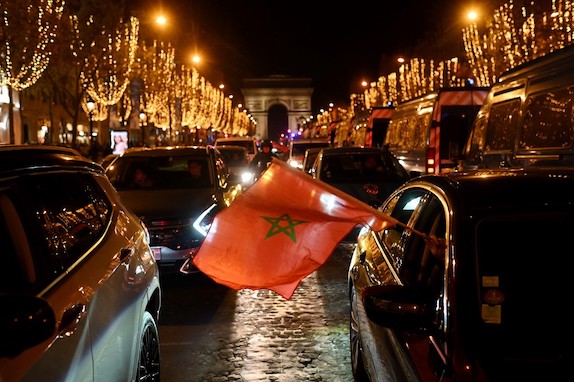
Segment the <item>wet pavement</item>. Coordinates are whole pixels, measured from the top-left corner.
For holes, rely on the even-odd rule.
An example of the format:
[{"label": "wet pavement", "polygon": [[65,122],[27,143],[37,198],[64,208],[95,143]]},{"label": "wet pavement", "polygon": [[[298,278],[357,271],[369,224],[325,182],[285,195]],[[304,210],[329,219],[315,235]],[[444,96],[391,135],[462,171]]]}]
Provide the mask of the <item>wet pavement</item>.
[{"label": "wet pavement", "polygon": [[346,275],[353,245],[347,244],[339,246],[323,266],[303,280],[289,301],[269,290],[247,290],[235,291],[215,283],[204,276],[191,278],[173,277],[162,277],[164,296],[160,321],[161,367],[161,378],[162,382],[179,381],[203,381],[216,382],[239,381],[277,381],[281,382],[308,381],[352,382],[349,348],[348,296],[346,289]]}]

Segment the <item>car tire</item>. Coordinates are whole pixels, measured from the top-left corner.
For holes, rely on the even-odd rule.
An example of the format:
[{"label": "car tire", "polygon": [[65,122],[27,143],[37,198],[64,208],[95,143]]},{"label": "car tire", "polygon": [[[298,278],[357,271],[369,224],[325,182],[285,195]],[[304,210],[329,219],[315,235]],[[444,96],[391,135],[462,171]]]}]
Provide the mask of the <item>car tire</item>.
[{"label": "car tire", "polygon": [[353,287],[351,290],[350,316],[349,325],[350,341],[351,363],[351,367],[354,380],[358,382],[369,381],[364,365],[363,360],[362,345],[359,333],[357,313],[356,291]]},{"label": "car tire", "polygon": [[159,334],[156,322],[151,314],[147,310],[144,314],[142,323],[138,370],[137,373],[137,381],[144,382],[160,382],[160,349]]}]

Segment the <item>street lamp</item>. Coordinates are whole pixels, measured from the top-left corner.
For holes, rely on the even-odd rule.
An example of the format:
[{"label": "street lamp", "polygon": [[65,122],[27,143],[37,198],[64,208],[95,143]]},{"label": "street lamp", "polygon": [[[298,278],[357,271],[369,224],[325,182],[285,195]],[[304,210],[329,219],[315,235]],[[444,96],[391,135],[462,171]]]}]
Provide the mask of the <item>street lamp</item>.
[{"label": "street lamp", "polygon": [[141,133],[141,140],[142,146],[145,146],[144,124],[146,117],[146,115],[144,110],[141,110],[139,114],[140,123]]},{"label": "street lamp", "polygon": [[90,148],[92,148],[93,144],[93,113],[95,106],[95,102],[90,98],[88,98],[86,105],[87,105],[89,121],[89,125],[90,129],[89,128],[90,134]]}]

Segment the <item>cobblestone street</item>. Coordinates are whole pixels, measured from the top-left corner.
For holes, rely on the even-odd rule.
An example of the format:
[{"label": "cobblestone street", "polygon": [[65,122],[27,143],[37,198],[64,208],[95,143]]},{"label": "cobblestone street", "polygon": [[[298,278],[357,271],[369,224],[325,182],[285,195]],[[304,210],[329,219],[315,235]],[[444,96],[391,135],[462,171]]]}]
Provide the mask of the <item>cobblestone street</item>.
[{"label": "cobblestone street", "polygon": [[316,272],[305,278],[289,301],[269,290],[247,290],[235,291],[204,279],[190,283],[188,279],[176,278],[164,279],[164,299],[160,324],[160,333],[162,357],[162,381],[207,381],[214,382],[237,381],[279,381],[283,382],[300,381],[319,381],[340,382],[353,381],[350,365],[348,319],[348,299],[346,289],[346,274],[352,249],[352,245],[340,245],[326,263]]}]

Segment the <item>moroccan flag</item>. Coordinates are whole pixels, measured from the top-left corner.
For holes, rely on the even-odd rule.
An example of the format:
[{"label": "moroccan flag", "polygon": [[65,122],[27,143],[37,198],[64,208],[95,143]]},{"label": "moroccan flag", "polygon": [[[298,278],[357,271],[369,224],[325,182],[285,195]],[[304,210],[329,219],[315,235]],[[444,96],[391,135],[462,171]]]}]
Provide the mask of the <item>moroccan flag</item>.
[{"label": "moroccan flag", "polygon": [[205,274],[217,282],[235,289],[268,289],[276,292],[286,299],[290,299],[299,283],[327,260],[339,242],[357,225],[367,225],[378,231],[398,223],[395,219],[380,212],[363,202],[321,181],[316,180],[300,170],[292,168],[281,160],[273,159],[271,165],[256,182],[217,215],[193,262]]}]

